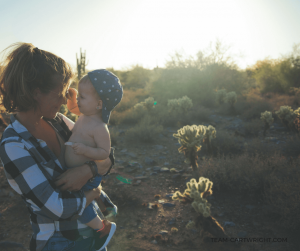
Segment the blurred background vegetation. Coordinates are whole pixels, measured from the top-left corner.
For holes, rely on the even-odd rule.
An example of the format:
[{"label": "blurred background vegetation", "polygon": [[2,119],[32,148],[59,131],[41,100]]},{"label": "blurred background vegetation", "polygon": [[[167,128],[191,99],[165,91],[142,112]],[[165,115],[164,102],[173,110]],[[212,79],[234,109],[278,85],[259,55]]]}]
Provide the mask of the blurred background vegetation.
[{"label": "blurred background vegetation", "polygon": [[[262,111],[278,109],[282,105],[290,105],[294,110],[299,105],[300,89],[300,44],[294,45],[290,54],[283,56],[279,59],[265,59],[246,69],[239,69],[235,63],[234,57],[229,55],[229,47],[222,45],[218,40],[208,48],[199,52],[194,56],[185,56],[177,51],[167,62],[164,68],[157,67],[151,70],[139,65],[134,65],[125,70],[116,70],[112,68],[107,69],[119,77],[124,89],[124,94],[121,103],[113,110],[110,125],[127,124],[137,124],[146,114],[156,122],[166,126],[176,123],[188,123],[192,120],[202,120],[207,117],[207,109],[217,109],[224,114],[234,111],[235,115],[241,115],[247,120],[258,119]],[[178,99],[186,96],[192,100],[193,106],[182,114],[171,114],[167,104],[170,99]],[[238,103],[233,111],[228,109],[229,104],[222,105],[218,101],[217,93],[221,90],[227,93],[236,92],[236,97],[233,104]],[[150,97],[156,102],[154,107],[155,111],[147,110],[147,112],[137,111],[134,106]],[[75,79],[71,86],[77,88],[79,79]],[[168,113],[168,119],[165,118]]]}]

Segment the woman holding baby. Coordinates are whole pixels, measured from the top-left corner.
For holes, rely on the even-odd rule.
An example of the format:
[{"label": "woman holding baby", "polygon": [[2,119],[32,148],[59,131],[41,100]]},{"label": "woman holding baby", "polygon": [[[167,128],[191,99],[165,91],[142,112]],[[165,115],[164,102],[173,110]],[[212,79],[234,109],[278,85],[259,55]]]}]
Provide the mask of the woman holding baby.
[{"label": "woman holding baby", "polygon": [[58,112],[62,104],[66,104],[68,99],[73,100],[77,92],[69,86],[74,75],[69,64],[57,56],[27,43],[20,43],[12,46],[10,52],[2,64],[0,79],[0,90],[1,104],[7,112],[12,113],[10,124],[3,133],[0,144],[0,156],[9,184],[24,200],[30,212],[30,216],[33,233],[30,243],[30,251],[63,250],[94,251],[94,236],[91,228],[77,220],[91,203],[94,211],[101,214],[98,205],[93,201],[101,195],[109,203],[114,206],[102,190],[100,185],[90,190],[82,190],[82,188],[91,178],[95,178],[96,174],[105,175],[112,165],[114,160],[112,151],[106,160],[88,163],[67,170],[64,161],[65,142],[69,140],[75,123]]}]

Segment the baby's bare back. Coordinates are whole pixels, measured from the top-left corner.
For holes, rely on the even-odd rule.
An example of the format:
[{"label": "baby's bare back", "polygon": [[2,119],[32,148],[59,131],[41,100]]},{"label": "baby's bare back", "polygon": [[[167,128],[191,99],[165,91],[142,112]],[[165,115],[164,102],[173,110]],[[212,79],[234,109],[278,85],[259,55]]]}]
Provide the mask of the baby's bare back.
[{"label": "baby's bare back", "polygon": [[[93,147],[97,147],[96,142],[95,143],[93,132],[95,127],[100,126],[105,126],[105,125],[99,118],[99,121],[92,119],[87,116],[81,115],[76,122],[72,131],[72,134],[69,140],[69,142],[79,143],[83,143],[87,146]],[[65,157],[65,162],[66,164],[69,168],[83,165],[86,161],[90,160],[90,158],[88,158],[83,155],[76,155],[73,150],[71,146],[66,146]]]}]

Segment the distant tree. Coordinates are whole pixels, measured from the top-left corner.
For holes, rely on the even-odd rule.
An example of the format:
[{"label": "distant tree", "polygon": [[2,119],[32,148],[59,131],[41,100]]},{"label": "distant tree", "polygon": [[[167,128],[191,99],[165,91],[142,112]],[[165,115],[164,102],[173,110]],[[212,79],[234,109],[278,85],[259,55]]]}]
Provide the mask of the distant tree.
[{"label": "distant tree", "polygon": [[135,66],[131,66],[133,67],[122,76],[126,78],[125,81],[125,86],[130,89],[142,88],[146,88],[145,87],[149,80],[151,76],[151,70],[141,67],[143,66],[136,65]]}]

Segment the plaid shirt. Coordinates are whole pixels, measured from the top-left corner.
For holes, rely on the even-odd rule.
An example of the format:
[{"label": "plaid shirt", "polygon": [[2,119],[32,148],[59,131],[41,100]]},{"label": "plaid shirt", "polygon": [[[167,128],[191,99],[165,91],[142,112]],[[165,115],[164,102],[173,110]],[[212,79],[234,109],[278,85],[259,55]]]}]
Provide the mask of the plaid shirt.
[{"label": "plaid shirt", "polygon": [[[44,141],[33,137],[23,125],[11,114],[11,123],[3,133],[0,145],[0,157],[10,186],[19,194],[25,202],[30,212],[30,217],[33,233],[30,243],[30,251],[41,251],[54,232],[60,232],[66,239],[75,240],[80,237],[79,233],[89,229],[85,224],[80,223],[77,219],[82,213],[86,205],[86,198],[83,191],[75,192],[60,191],[54,184],[54,180],[67,169],[62,167],[56,156],[48,147]],[[45,120],[67,141],[71,134],[70,130],[74,127],[74,123],[62,114],[58,113],[57,118],[50,120]],[[93,204],[99,213],[99,207],[94,202]]]}]

